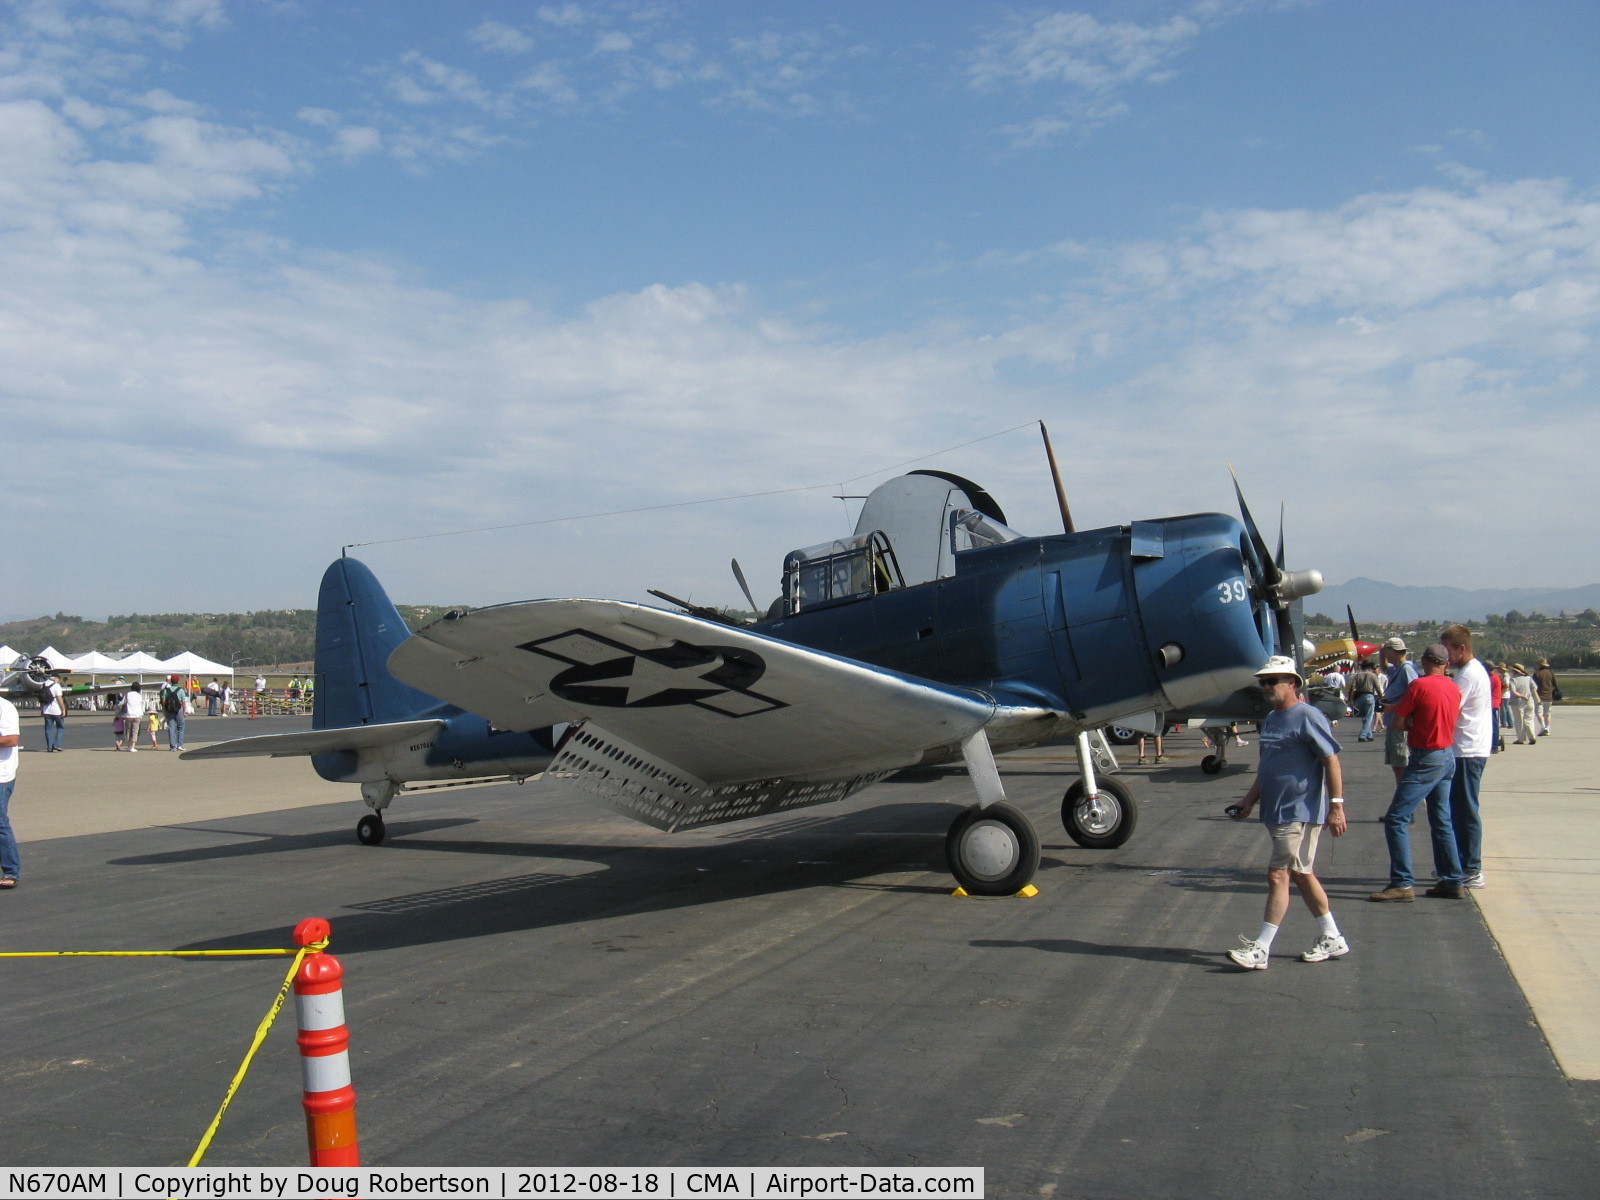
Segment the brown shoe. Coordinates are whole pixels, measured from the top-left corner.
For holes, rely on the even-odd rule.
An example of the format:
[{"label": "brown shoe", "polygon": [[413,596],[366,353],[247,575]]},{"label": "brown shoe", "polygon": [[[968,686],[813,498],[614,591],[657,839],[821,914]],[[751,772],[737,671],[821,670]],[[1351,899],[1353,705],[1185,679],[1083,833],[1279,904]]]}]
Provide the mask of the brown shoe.
[{"label": "brown shoe", "polygon": [[1400,887],[1390,886],[1368,896],[1368,901],[1381,902],[1402,902],[1409,903],[1414,902],[1414,890],[1410,887]]},{"label": "brown shoe", "polygon": [[1464,899],[1464,889],[1457,885],[1447,885],[1441,883],[1427,889],[1423,894],[1428,897],[1455,899]]}]

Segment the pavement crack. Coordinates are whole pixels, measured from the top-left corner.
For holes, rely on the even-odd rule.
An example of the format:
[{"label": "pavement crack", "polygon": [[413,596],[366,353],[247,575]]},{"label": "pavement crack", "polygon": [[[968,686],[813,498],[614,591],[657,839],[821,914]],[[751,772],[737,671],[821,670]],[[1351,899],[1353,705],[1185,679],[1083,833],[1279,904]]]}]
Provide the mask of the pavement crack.
[{"label": "pavement crack", "polygon": [[832,1072],[832,1062],[824,1065],[823,1072],[824,1076],[839,1092],[842,1099],[840,1106],[828,1115],[839,1116],[851,1107],[849,1092],[836,1076]]}]

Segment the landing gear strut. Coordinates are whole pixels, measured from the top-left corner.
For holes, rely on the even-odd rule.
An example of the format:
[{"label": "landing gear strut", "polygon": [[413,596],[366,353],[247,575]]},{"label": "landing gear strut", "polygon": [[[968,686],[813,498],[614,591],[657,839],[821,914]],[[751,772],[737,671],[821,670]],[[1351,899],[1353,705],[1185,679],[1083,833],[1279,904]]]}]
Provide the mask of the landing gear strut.
[{"label": "landing gear strut", "polygon": [[361,783],[362,799],[373,811],[358,821],[356,828],[357,839],[361,844],[374,846],[382,843],[386,835],[386,827],[383,817],[383,812],[398,790],[394,781],[387,780]]},{"label": "landing gear strut", "polygon": [[980,802],[962,812],[951,825],[946,841],[947,862],[952,875],[967,894],[980,896],[1003,896],[1016,894],[1029,885],[1040,864],[1040,848],[1037,835],[1027,817],[1004,801],[1004,790],[985,734],[980,729],[962,743],[963,755]]},{"label": "landing gear strut", "polygon": [[1061,808],[1063,824],[1068,835],[1075,843],[1086,848],[1114,848],[1122,845],[1132,836],[1137,822],[1137,808],[1130,790],[1119,781],[1106,777],[1097,778],[1094,767],[1094,757],[1088,733],[1079,733],[1077,741],[1078,764],[1081,778],[1066,789]]},{"label": "landing gear strut", "polygon": [[1203,731],[1204,740],[1216,751],[1203,757],[1200,765],[1203,772],[1214,775],[1220,773],[1227,764],[1228,742],[1237,736],[1237,726],[1206,727]]}]

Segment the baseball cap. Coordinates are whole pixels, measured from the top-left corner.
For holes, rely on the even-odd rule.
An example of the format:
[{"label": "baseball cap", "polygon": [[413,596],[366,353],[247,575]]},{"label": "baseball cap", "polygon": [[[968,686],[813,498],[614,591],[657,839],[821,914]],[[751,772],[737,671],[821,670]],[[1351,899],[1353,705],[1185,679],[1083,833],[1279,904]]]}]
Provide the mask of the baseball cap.
[{"label": "baseball cap", "polygon": [[1388,639],[1384,645],[1385,649],[1394,651],[1407,652],[1408,648],[1406,642],[1401,638],[1397,636]]},{"label": "baseball cap", "polygon": [[1420,655],[1423,661],[1444,664],[1449,663],[1449,654],[1447,648],[1441,643],[1434,643],[1427,646]]}]

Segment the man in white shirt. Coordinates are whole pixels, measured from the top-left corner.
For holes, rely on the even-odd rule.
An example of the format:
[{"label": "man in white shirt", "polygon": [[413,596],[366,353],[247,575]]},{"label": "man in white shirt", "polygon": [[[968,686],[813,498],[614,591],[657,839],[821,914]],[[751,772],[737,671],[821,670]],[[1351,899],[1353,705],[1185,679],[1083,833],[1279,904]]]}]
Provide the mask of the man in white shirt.
[{"label": "man in white shirt", "polygon": [[20,864],[17,843],[8,818],[9,803],[13,791],[20,738],[20,721],[17,708],[8,700],[0,696],[0,889],[10,889],[16,887],[20,873]]},{"label": "man in white shirt", "polygon": [[44,719],[44,730],[47,752],[57,752],[62,750],[66,706],[64,690],[59,679],[52,675],[47,678],[41,697],[41,712]]},{"label": "man in white shirt", "polygon": [[1485,886],[1481,858],[1482,826],[1479,811],[1480,779],[1495,736],[1488,672],[1473,655],[1471,631],[1459,624],[1446,627],[1440,634],[1440,641],[1447,647],[1461,702],[1454,741],[1455,773],[1451,787],[1450,806],[1452,823],[1456,836],[1465,887],[1478,888]]}]

